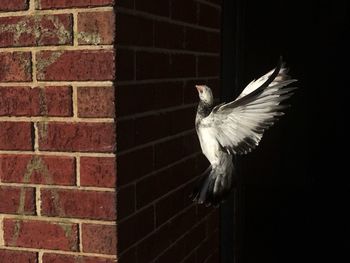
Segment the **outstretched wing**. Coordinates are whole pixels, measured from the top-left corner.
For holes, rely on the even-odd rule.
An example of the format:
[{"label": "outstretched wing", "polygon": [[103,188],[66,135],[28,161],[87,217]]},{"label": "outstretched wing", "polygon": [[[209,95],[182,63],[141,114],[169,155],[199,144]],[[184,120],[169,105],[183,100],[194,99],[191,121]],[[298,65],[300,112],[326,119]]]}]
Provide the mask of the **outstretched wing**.
[{"label": "outstretched wing", "polygon": [[288,106],[279,104],[291,96],[296,87],[285,87],[297,80],[288,78],[285,68],[281,60],[274,70],[269,72],[257,80],[250,83],[243,91],[236,100],[229,103],[219,105],[214,108],[209,116],[204,119],[201,124],[204,127],[211,130],[211,134],[215,134],[215,136],[220,145],[228,152],[238,154],[246,154],[256,147],[259,143],[265,130],[273,125],[276,120],[285,113],[282,111]]}]

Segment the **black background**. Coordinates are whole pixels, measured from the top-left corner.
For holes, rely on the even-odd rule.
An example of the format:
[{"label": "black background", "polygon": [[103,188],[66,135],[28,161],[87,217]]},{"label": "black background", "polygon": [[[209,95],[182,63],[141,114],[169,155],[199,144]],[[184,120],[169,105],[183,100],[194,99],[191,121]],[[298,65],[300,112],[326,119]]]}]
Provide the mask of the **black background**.
[{"label": "black background", "polygon": [[[236,214],[237,224],[233,226],[230,217],[232,213],[232,200],[222,208],[223,241],[222,246],[222,262],[234,262],[230,258],[233,242],[236,247],[235,254],[235,262],[243,263],[258,262],[350,262],[349,212],[350,206],[349,168],[350,162],[348,151],[349,132],[346,128],[348,120],[350,68],[348,58],[350,44],[349,1],[251,1],[224,1],[223,42],[223,99],[233,98],[253,79],[258,77],[274,67],[281,54],[290,69],[290,75],[299,80],[297,84],[299,89],[289,102],[292,106],[281,120],[265,134],[259,148],[249,155],[238,158],[239,182],[237,187],[236,204],[237,209]],[[235,241],[227,232],[234,226]]]}]

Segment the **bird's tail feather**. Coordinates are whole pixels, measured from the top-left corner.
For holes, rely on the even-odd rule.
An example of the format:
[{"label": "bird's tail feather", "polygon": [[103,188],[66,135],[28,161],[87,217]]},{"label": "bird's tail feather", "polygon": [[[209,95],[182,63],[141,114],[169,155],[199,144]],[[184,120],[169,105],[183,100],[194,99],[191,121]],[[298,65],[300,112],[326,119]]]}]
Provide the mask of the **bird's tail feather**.
[{"label": "bird's tail feather", "polygon": [[202,174],[195,184],[194,189],[190,197],[191,197],[193,201],[199,204],[204,204],[208,206],[212,205],[216,206],[220,204],[224,200],[226,199],[229,194],[232,187],[232,182],[231,173],[227,174],[223,174],[221,169],[212,168],[209,173],[208,169]]}]

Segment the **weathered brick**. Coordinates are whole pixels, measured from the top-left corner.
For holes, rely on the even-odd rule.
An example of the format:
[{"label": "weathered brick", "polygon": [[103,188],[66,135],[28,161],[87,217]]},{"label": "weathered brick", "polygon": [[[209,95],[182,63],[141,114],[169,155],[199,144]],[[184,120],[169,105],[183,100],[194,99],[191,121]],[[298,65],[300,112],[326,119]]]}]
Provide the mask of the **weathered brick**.
[{"label": "weathered brick", "polygon": [[32,124],[28,122],[1,122],[0,129],[0,150],[32,150],[33,148],[32,136],[33,134]]},{"label": "weathered brick", "polygon": [[4,263],[37,263],[37,253],[33,252],[20,251],[8,250],[4,249],[0,249],[0,254],[1,262]]},{"label": "weathered brick", "polygon": [[135,0],[135,8],[136,10],[145,11],[145,12],[168,17],[170,13],[170,1],[168,0],[153,0],[151,5],[149,2],[142,0]]},{"label": "weathered brick", "polygon": [[118,186],[124,185],[143,176],[148,173],[151,172],[154,166],[153,155],[153,147],[146,147],[141,149],[140,149],[124,154],[118,156],[118,174],[121,176],[118,176]]},{"label": "weathered brick", "polygon": [[201,77],[217,76],[220,75],[220,57],[216,56],[199,56],[198,61],[198,76]]},{"label": "weathered brick", "polygon": [[78,117],[115,117],[114,87],[78,87]]},{"label": "weathered brick", "polygon": [[61,14],[57,15],[28,16],[0,17],[0,47],[27,46],[65,45],[72,44],[72,15],[66,14]]},{"label": "weathered brick", "polygon": [[13,183],[27,183],[44,184],[67,185],[75,185],[75,161],[73,157],[40,156],[38,155],[0,155],[0,178],[2,182]]},{"label": "weathered brick", "polygon": [[73,123],[52,122],[48,123],[38,123],[39,135],[39,148],[42,150],[75,151],[90,152],[88,151],[97,152],[113,152],[115,148],[115,128],[113,123]]},{"label": "weathered brick", "polygon": [[42,51],[37,53],[37,76],[38,80],[67,81],[111,80],[114,80],[114,52],[106,50],[102,51],[80,50],[75,51]]},{"label": "weathered brick", "polygon": [[108,254],[112,255],[116,254],[117,244],[117,230],[115,225],[108,225],[86,224],[82,224],[82,238],[83,252],[94,253],[104,254]]},{"label": "weathered brick", "polygon": [[82,186],[108,187],[115,187],[116,183],[116,162],[115,158],[91,157],[80,157],[80,182]]},{"label": "weathered brick", "polygon": [[93,257],[82,256],[66,255],[50,253],[44,253],[42,262],[45,263],[116,263],[116,260],[112,259]]},{"label": "weathered brick", "polygon": [[102,220],[114,220],[116,217],[115,196],[115,192],[89,191],[68,190],[56,189],[41,189],[42,208],[42,215],[79,218],[84,218]]},{"label": "weathered brick", "polygon": [[105,44],[113,44],[114,40],[115,32],[115,19],[114,12],[106,12],[94,12],[78,13],[78,44],[90,44],[94,45]]},{"label": "weathered brick", "polygon": [[17,219],[4,219],[4,237],[5,245],[10,246],[43,249],[48,249],[68,251],[78,251],[78,227],[76,224],[64,223],[58,223],[43,221],[15,220]]},{"label": "weathered brick", "polygon": [[127,14],[120,13],[117,17],[117,21],[118,25],[116,34],[118,40],[118,44],[123,45],[130,45],[149,46],[153,46],[153,21],[145,18]]},{"label": "weathered brick", "polygon": [[35,215],[35,198],[34,194],[35,194],[34,188],[20,187],[14,187],[0,186],[0,200],[4,200],[0,202],[0,213],[16,214],[25,215]]},{"label": "weathered brick", "polygon": [[29,0],[1,0],[0,5],[0,11],[14,11],[27,10],[29,7]]},{"label": "weathered brick", "polygon": [[72,92],[70,87],[57,87],[49,86],[51,87],[41,88],[19,87],[0,87],[0,116],[72,116],[72,101],[71,94]]},{"label": "weathered brick", "polygon": [[199,7],[199,22],[198,20],[199,25],[207,27],[216,28],[220,28],[221,24],[221,19],[220,21],[221,15],[221,9],[208,5],[204,4],[200,4]]},{"label": "weathered brick", "polygon": [[90,7],[105,6],[109,6],[113,5],[114,1],[115,0],[36,0],[38,1],[37,8],[38,9],[49,9],[60,8],[81,7]]},{"label": "weathered brick", "polygon": [[31,81],[32,79],[31,56],[31,52],[0,52],[0,68],[2,69],[0,72],[0,82],[18,82]]},{"label": "weathered brick", "polygon": [[118,247],[119,251],[124,251],[133,244],[144,237],[149,234],[155,229],[154,222],[154,209],[152,206],[139,212],[133,215],[118,225]]}]

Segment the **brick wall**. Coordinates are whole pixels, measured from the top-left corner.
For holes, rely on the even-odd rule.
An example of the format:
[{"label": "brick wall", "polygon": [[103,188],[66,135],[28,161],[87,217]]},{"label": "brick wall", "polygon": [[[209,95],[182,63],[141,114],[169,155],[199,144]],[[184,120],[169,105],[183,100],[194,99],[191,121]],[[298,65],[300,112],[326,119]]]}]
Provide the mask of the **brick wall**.
[{"label": "brick wall", "polygon": [[221,11],[220,0],[118,0],[117,5],[117,97],[118,193],[118,254],[120,263],[167,262],[172,263],[219,262],[219,253],[218,210],[195,206],[188,197],[192,189],[193,183],[208,164],[201,154],[194,128],[194,118],[198,96],[194,84],[207,84],[213,88],[218,96],[220,67],[220,19]]},{"label": "brick wall", "polygon": [[113,82],[115,78],[114,57],[114,13],[111,0],[35,0],[0,0],[0,7],[0,258],[1,263],[61,263],[108,263],[115,262],[116,257],[115,154],[115,129],[114,120],[115,114]]}]

